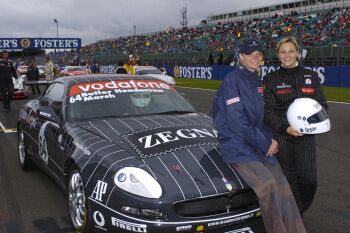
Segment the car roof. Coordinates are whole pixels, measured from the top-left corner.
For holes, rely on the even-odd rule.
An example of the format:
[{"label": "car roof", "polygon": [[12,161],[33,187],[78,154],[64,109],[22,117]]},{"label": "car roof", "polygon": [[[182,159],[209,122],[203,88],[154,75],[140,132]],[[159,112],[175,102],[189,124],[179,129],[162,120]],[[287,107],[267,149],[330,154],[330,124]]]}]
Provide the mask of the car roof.
[{"label": "car roof", "polygon": [[69,88],[73,85],[80,83],[95,82],[102,81],[125,80],[151,80],[162,81],[158,79],[151,77],[142,77],[138,75],[120,74],[91,74],[87,75],[67,76],[55,79],[54,82],[59,82],[64,84],[65,88]]},{"label": "car roof", "polygon": [[153,66],[135,66],[132,68],[137,69],[141,69],[139,70],[146,69],[159,69],[157,67]]}]

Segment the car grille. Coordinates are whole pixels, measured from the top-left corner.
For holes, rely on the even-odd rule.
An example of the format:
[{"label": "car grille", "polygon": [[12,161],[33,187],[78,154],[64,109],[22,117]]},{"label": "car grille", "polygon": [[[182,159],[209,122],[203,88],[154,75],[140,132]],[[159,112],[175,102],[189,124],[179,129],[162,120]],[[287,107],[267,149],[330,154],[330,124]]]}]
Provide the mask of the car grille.
[{"label": "car grille", "polygon": [[247,189],[237,193],[232,193],[215,196],[202,199],[197,199],[175,203],[174,205],[176,213],[180,216],[185,217],[202,217],[220,214],[243,210],[249,207],[256,206],[258,205],[257,197],[251,189]]}]

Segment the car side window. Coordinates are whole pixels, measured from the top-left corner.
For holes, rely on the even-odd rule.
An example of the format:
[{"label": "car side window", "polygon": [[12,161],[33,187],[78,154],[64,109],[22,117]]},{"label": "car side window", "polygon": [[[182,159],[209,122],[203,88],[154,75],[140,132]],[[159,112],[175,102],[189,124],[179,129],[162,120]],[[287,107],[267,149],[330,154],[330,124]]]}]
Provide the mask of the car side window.
[{"label": "car side window", "polygon": [[64,85],[60,83],[55,83],[51,85],[50,85],[46,91],[44,96],[41,98],[40,103],[41,105],[46,106],[51,106],[56,103],[59,102],[61,102],[62,104],[63,99],[64,89]]}]

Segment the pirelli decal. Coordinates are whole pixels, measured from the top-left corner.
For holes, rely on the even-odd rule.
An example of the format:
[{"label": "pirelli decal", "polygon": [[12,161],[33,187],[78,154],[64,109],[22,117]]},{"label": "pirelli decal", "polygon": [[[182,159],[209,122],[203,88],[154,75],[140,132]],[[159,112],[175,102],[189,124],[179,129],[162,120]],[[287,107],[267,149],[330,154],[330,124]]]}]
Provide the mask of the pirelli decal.
[{"label": "pirelli decal", "polygon": [[213,129],[211,127],[195,125],[178,125],[174,126],[148,129],[143,131],[132,132],[132,134],[128,134],[121,137],[135,150],[138,155],[142,158],[157,156],[182,149],[187,148],[200,146],[207,145],[217,145],[217,132]]}]

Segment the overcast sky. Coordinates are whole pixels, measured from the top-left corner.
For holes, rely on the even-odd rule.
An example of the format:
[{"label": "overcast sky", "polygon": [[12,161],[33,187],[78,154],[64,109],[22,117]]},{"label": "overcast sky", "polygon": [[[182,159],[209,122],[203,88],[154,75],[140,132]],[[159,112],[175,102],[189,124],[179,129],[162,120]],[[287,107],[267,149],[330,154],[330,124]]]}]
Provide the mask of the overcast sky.
[{"label": "overcast sky", "polygon": [[43,38],[56,37],[56,25],[53,20],[58,19],[58,29],[59,37],[75,37],[82,38],[83,45],[107,38],[125,36],[133,34],[133,25],[135,25],[137,34],[164,30],[171,26],[176,28],[180,27],[181,11],[183,7],[187,8],[187,17],[189,26],[197,25],[208,16],[212,14],[218,14],[269,5],[277,3],[290,2],[290,0],[98,0],[1,0],[0,19],[0,38],[4,38],[43,37]]}]

